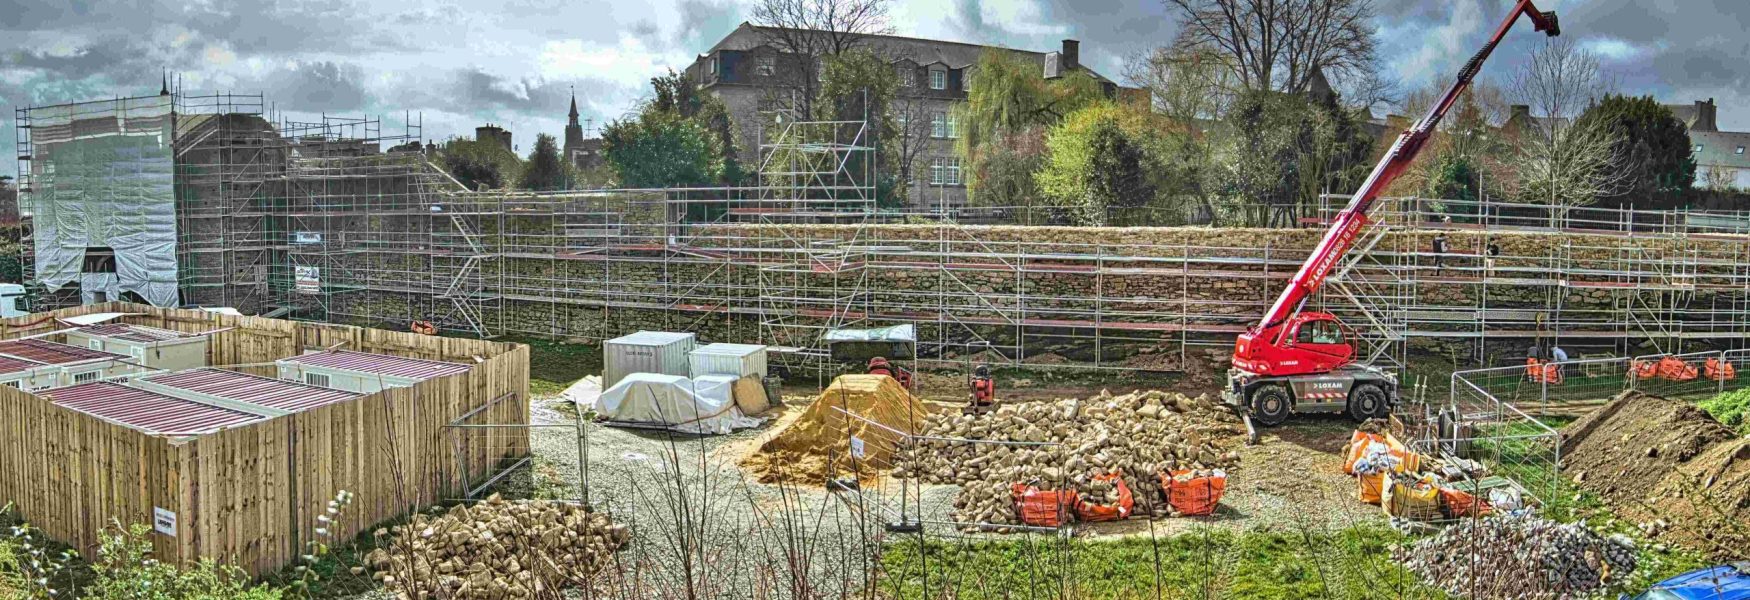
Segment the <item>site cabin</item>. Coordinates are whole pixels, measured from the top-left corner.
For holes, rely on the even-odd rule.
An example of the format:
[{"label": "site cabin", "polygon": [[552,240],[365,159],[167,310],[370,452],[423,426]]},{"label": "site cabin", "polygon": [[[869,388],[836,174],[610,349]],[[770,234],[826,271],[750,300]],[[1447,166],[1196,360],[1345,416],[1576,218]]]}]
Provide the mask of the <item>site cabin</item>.
[{"label": "site cabin", "polygon": [[362,394],[342,390],[328,389],[221,369],[204,368],[152,375],[122,382],[96,382],[42,391],[39,396],[59,405],[152,435],[200,435],[357,398]]},{"label": "site cabin", "polygon": [[341,350],[324,350],[275,361],[280,379],[300,382],[309,385],[363,393],[372,393],[388,388],[409,387],[426,380],[469,371],[473,366],[465,364]]},{"label": "site cabin", "polygon": [[0,384],[27,391],[85,383],[135,372],[140,369],[128,364],[129,356],[37,339],[0,341]]},{"label": "site cabin", "polygon": [[124,323],[108,323],[81,327],[66,334],[67,344],[127,356],[134,362],[147,368],[175,371],[208,366],[208,335],[193,334]]}]

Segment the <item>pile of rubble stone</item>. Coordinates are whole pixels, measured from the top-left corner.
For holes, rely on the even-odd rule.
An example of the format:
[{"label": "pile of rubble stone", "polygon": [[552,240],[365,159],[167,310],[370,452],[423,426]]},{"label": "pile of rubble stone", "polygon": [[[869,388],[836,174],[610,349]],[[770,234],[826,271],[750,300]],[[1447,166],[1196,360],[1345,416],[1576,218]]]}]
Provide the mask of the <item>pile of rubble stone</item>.
[{"label": "pile of rubble stone", "polygon": [[1480,599],[1562,599],[1587,597],[1611,583],[1631,575],[1637,563],[1632,542],[1622,537],[1604,538],[1578,523],[1562,524],[1530,515],[1511,514],[1496,517],[1463,520],[1439,533],[1395,552],[1395,558],[1429,584],[1457,597]]},{"label": "pile of rubble stone", "polygon": [[904,452],[894,476],[930,483],[961,485],[955,504],[957,522],[999,525],[1018,524],[1011,485],[1028,484],[1043,490],[1073,489],[1093,501],[1109,500],[1115,495],[1110,484],[1094,480],[1100,475],[1118,472],[1135,496],[1135,515],[1169,516],[1173,512],[1162,500],[1159,474],[1181,469],[1205,470],[1234,467],[1238,460],[1237,447],[1243,443],[1244,425],[1230,408],[1203,395],[1195,398],[1163,391],[1142,391],[1116,396],[1104,391],[1096,398],[1005,404],[989,414],[942,416],[932,419],[916,446]]},{"label": "pile of rubble stone", "polygon": [[580,586],[631,539],[627,528],[612,523],[606,516],[572,503],[541,501],[504,501],[496,495],[476,505],[457,505],[438,515],[416,514],[408,523],[376,532],[385,545],[365,556],[365,564],[389,591],[402,598],[492,599],[550,597],[558,590]]}]

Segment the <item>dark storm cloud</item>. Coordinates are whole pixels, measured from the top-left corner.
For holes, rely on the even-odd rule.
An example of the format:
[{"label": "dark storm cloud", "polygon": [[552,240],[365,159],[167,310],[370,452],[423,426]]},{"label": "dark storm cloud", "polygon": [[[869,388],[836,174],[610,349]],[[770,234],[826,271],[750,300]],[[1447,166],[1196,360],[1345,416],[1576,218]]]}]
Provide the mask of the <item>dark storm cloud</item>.
[{"label": "dark storm cloud", "polygon": [[[659,75],[662,66],[704,51],[746,18],[753,0],[510,0],[489,7],[473,0],[283,0],[267,3],[208,0],[0,0],[0,102],[41,104],[156,92],[161,68],[184,74],[193,91],[263,91],[282,111],[389,113],[424,111],[448,130],[428,131],[428,137],[470,132],[475,122],[527,123],[547,131],[561,125],[573,83],[585,118],[617,117],[649,93],[648,77]],[[1624,91],[1679,104],[1713,96],[1720,105],[1720,125],[1750,131],[1750,0],[1537,0],[1560,13],[1565,35],[1601,53],[1606,68],[1622,81]],[[1160,0],[894,0],[895,32],[1043,51],[1056,50],[1064,37],[1082,40],[1082,62],[1121,80],[1125,58],[1171,42],[1177,31],[1175,10]],[[1461,65],[1510,7],[1512,0],[1374,0],[1382,65],[1410,89],[1445,79]],[[1515,31],[1486,67],[1483,79],[1499,83],[1542,40],[1527,28]],[[10,147],[12,127],[0,127],[0,147]],[[11,172],[13,160],[0,160],[0,172]]]},{"label": "dark storm cloud", "polygon": [[321,112],[354,111],[365,108],[368,103],[368,94],[361,84],[362,70],[354,65],[323,61],[299,64],[280,71],[266,78],[268,94],[274,101],[294,110],[305,112]]}]

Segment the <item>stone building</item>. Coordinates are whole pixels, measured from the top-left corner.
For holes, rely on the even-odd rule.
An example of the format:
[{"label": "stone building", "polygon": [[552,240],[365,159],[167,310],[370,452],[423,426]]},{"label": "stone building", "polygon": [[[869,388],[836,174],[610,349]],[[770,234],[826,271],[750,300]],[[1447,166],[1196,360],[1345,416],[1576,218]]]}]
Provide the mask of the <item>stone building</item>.
[{"label": "stone building", "polygon": [[495,141],[501,145],[505,150],[514,152],[512,133],[498,126],[489,123],[475,128],[475,137],[476,141]]},{"label": "stone building", "polygon": [[570,103],[563,148],[563,156],[575,168],[581,170],[590,170],[600,167],[604,163],[601,138],[586,138],[580,121],[574,91]]},{"label": "stone building", "polygon": [[[902,91],[892,110],[910,165],[881,168],[889,174],[897,170],[907,179],[911,210],[937,210],[965,206],[967,199],[961,160],[953,148],[960,129],[950,107],[965,100],[980,55],[990,46],[952,41],[923,39],[886,35],[858,36],[859,45],[887,59],[898,71]],[[817,57],[801,58],[779,50],[771,41],[777,29],[744,23],[693,61],[685,72],[705,90],[724,101],[738,130],[740,150],[744,164],[757,164],[763,125],[777,117],[783,97],[797,87],[795,77],[819,77],[821,63]],[[1040,66],[1040,77],[1050,79],[1080,70],[1092,75],[1112,97],[1140,92],[1120,85],[1081,63],[1078,40],[1063,40],[1059,50],[1044,52],[1007,49]]]},{"label": "stone building", "polygon": [[1721,131],[1717,124],[1717,106],[1713,98],[1703,101],[1698,100],[1690,104],[1666,105],[1676,117],[1687,125],[1696,167],[1694,186],[1700,188],[1711,187],[1750,190],[1750,155],[1746,155],[1746,148],[1750,146],[1750,132]]}]

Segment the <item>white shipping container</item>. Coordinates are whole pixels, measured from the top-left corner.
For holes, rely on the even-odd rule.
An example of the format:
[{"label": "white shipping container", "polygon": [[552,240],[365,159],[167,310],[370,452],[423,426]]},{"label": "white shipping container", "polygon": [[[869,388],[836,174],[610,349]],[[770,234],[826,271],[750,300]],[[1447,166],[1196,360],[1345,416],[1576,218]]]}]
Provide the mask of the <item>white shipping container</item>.
[{"label": "white shipping container", "polygon": [[686,377],[690,372],[689,353],[695,349],[695,336],[691,333],[642,331],[604,342],[604,366],[602,388],[606,390],[631,373],[653,373]]},{"label": "white shipping container", "polygon": [[690,353],[691,372],[689,377],[696,378],[708,375],[726,375],[740,377],[752,375],[762,379],[766,376],[767,370],[766,346],[754,344],[713,343],[694,350]]}]

